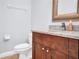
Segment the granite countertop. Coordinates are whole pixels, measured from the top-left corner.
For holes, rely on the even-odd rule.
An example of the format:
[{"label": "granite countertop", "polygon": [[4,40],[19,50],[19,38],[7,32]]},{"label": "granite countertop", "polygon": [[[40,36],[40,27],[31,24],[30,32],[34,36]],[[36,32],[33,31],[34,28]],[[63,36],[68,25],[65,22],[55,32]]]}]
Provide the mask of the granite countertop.
[{"label": "granite countertop", "polygon": [[34,29],[33,31],[32,29],[32,32],[36,32],[41,33],[52,35],[60,36],[70,38],[79,39],[79,32],[74,31],[68,32],[70,31],[54,31],[42,30],[38,30]]}]

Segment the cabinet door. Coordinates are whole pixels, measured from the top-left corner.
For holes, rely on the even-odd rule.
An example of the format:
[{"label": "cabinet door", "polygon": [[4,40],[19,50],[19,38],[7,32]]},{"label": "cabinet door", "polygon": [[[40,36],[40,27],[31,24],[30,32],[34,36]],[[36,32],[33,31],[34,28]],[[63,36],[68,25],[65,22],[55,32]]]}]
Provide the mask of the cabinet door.
[{"label": "cabinet door", "polygon": [[58,36],[54,38],[55,40],[56,45],[55,43],[56,46],[55,47],[56,50],[68,55],[68,39],[63,37],[58,37]]},{"label": "cabinet door", "polygon": [[78,40],[70,39],[69,40],[69,59],[78,59]]},{"label": "cabinet door", "polygon": [[45,52],[46,51],[45,55],[46,53],[46,59],[52,59],[53,57],[52,49],[50,48],[46,48]]},{"label": "cabinet door", "polygon": [[55,52],[54,54],[54,58],[52,59],[68,59],[68,39],[63,37],[56,36],[52,36],[54,37],[52,40],[54,39],[54,45],[53,43]]},{"label": "cabinet door", "polygon": [[35,58],[36,59],[46,59],[45,56],[46,58],[45,51],[45,47],[44,46],[37,43],[35,43],[35,56],[34,54]]},{"label": "cabinet door", "polygon": [[68,59],[68,55],[65,54],[59,51],[55,51],[53,58],[54,59]]}]

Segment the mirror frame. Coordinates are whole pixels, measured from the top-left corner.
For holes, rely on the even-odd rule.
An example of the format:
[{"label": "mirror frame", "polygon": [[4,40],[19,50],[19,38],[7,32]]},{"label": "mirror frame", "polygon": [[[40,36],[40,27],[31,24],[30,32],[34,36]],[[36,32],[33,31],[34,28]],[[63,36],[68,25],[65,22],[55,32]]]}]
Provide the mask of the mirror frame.
[{"label": "mirror frame", "polygon": [[52,10],[53,8],[52,15],[52,20],[64,20],[73,19],[71,20],[75,19],[78,19],[79,17],[79,0],[78,0],[77,5],[77,13],[72,13],[68,14],[58,15],[58,0],[54,0],[51,2],[53,2],[53,6]]}]

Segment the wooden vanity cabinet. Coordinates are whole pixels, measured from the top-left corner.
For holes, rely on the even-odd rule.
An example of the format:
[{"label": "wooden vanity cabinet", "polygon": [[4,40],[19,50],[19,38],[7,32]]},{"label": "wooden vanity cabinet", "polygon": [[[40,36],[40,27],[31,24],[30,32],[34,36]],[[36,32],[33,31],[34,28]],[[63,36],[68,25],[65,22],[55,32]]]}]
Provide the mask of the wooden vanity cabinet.
[{"label": "wooden vanity cabinet", "polygon": [[35,32],[31,33],[33,34],[33,38],[32,43],[33,43],[32,46],[33,44],[32,51],[32,59],[78,59],[78,49],[79,51],[78,46],[78,40],[64,37],[58,36],[47,34]]},{"label": "wooden vanity cabinet", "polygon": [[13,55],[1,58],[0,59],[19,59],[19,54],[14,54],[16,55]]}]

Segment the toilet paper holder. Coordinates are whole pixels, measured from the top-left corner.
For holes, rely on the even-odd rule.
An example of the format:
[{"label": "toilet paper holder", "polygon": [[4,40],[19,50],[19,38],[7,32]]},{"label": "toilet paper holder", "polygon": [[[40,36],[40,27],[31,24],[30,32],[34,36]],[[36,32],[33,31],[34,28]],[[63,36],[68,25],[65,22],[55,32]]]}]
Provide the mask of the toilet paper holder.
[{"label": "toilet paper holder", "polygon": [[7,41],[11,39],[11,36],[9,35],[4,35],[4,38],[3,36],[4,41]]}]

